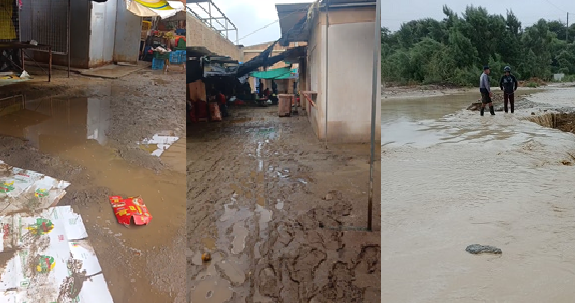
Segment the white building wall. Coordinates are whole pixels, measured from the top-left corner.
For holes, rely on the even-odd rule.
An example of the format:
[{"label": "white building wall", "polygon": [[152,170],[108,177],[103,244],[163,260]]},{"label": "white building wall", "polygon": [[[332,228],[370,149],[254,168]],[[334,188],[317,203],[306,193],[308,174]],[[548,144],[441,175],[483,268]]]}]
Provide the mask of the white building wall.
[{"label": "white building wall", "polygon": [[90,12],[90,26],[89,57],[89,67],[94,67],[104,65],[112,62],[113,58],[115,38],[116,14],[117,1],[109,1],[101,3],[92,2],[92,8]]},{"label": "white building wall", "polygon": [[[371,121],[373,70],[373,53],[375,45],[375,22],[364,22],[362,23],[338,24],[329,26],[329,75],[326,90],[328,94],[328,135],[328,140],[349,142],[356,141],[369,141],[371,132]],[[376,130],[380,128],[380,113],[381,103],[378,99],[378,108],[376,112]],[[381,95],[380,85],[377,85],[378,89],[377,97]],[[380,138],[380,132],[376,134],[376,138]],[[324,114],[320,118],[325,121]]]}]

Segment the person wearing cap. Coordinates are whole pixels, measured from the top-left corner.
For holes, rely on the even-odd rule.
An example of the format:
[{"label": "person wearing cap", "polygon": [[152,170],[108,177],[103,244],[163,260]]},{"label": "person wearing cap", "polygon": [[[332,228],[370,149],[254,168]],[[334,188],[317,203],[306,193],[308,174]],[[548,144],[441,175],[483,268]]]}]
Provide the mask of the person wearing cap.
[{"label": "person wearing cap", "polygon": [[480,113],[481,116],[485,115],[484,114],[485,106],[488,104],[491,115],[495,115],[493,104],[491,99],[493,95],[490,89],[489,78],[490,70],[489,66],[484,66],[483,68],[483,72],[480,77],[480,90],[482,97],[482,103]]},{"label": "person wearing cap", "polygon": [[508,113],[508,102],[510,106],[511,113],[514,113],[514,93],[518,87],[518,83],[515,76],[511,74],[511,68],[508,66],[504,66],[504,74],[500,80],[500,88],[504,93],[504,109],[505,113]]}]

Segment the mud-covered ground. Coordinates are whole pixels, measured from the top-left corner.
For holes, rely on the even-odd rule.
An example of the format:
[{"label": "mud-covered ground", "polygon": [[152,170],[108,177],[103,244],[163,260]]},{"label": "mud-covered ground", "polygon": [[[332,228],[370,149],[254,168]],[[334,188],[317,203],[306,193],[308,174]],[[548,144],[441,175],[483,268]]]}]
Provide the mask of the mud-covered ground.
[{"label": "mud-covered ground", "polygon": [[[277,107],[263,108],[235,108],[224,122],[200,123],[188,128],[187,148],[188,216],[187,231],[189,247],[186,251],[191,302],[380,302],[380,179],[379,160],[375,164],[374,232],[366,232],[369,179],[369,144],[329,145],[328,149],[318,140],[305,116],[277,117]],[[202,253],[211,253],[211,262],[202,262]]]},{"label": "mud-covered ground", "polygon": [[[38,171],[49,176],[72,182],[59,205],[72,205],[75,211],[82,215],[89,235],[88,239],[94,247],[115,302],[185,302],[185,293],[184,242],[185,219],[184,214],[184,181],[183,168],[185,164],[184,139],[177,142],[159,158],[151,155],[136,143],[161,131],[170,131],[180,137],[185,137],[184,92],[185,75],[181,73],[162,74],[146,69],[116,80],[89,78],[73,74],[69,80],[64,72],[56,70],[52,82],[30,82],[1,88],[1,95],[20,93],[26,95],[26,109],[7,115],[0,116],[0,159],[13,166]],[[141,195],[153,218],[148,226],[127,228],[117,223],[108,199],[110,195],[134,196]],[[86,139],[95,133],[99,141]]]}]

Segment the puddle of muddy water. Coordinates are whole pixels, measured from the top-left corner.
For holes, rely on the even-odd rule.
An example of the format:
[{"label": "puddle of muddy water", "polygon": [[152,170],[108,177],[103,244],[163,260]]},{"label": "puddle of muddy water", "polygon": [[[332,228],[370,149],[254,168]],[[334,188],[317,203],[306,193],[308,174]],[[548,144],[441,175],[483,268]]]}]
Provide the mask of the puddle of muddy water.
[{"label": "puddle of muddy water", "polygon": [[[96,195],[101,198],[94,204],[83,205],[79,211],[88,225],[100,228],[107,227],[113,238],[117,239],[114,245],[119,246],[128,254],[134,256],[131,260],[132,266],[141,268],[130,274],[140,276],[142,280],[149,274],[144,272],[146,256],[144,252],[155,247],[170,246],[178,228],[185,224],[185,204],[181,202],[185,194],[185,171],[164,171],[158,174],[135,164],[129,163],[117,155],[115,150],[106,145],[108,140],[106,134],[111,124],[110,96],[92,98],[70,98],[66,99],[48,98],[27,101],[24,109],[2,117],[0,121],[0,134],[23,138],[44,153],[56,156],[75,165],[83,166],[88,178],[87,184],[73,183],[70,188],[80,188],[105,187],[113,194],[127,196],[141,196],[153,217],[151,223],[146,226],[131,226],[127,228],[117,223],[106,195]],[[170,155],[171,148],[163,153],[161,159],[171,158],[172,163],[185,167],[185,140],[180,140],[184,143],[172,142],[174,146],[184,144],[183,151]]]}]

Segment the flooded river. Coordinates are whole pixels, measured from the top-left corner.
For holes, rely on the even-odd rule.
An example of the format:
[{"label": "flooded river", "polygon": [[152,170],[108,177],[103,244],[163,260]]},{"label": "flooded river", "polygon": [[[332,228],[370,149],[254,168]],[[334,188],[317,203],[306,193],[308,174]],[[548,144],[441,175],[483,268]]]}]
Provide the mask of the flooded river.
[{"label": "flooded river", "polygon": [[[574,221],[575,211],[575,167],[569,165],[575,161],[575,135],[540,126],[523,118],[544,112],[537,108],[519,109],[512,115],[499,112],[494,116],[479,117],[479,113],[462,110],[477,99],[477,93],[436,97],[403,99],[397,97],[382,101],[382,243],[382,302],[571,302],[575,292],[571,282],[575,279],[575,257],[572,253],[575,243]],[[541,110],[574,105],[575,88],[547,88],[542,92],[527,96],[528,101],[542,103]],[[503,255],[471,255],[464,250],[470,244],[492,245],[502,249]]]}]

